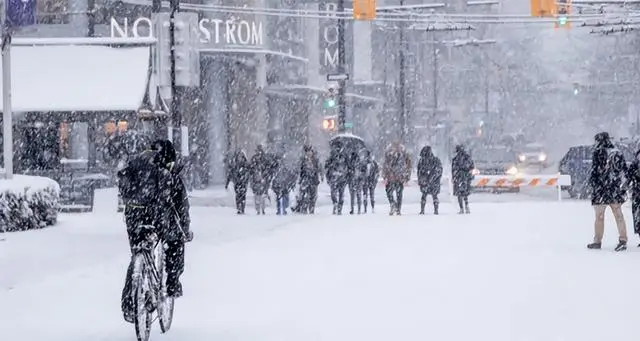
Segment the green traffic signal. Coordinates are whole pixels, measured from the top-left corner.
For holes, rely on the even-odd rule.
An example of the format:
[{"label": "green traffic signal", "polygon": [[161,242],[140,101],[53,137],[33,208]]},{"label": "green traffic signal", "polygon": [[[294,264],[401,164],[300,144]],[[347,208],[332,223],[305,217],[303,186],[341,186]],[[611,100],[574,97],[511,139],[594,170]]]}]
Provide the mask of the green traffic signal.
[{"label": "green traffic signal", "polygon": [[562,26],[566,25],[568,21],[566,16],[561,16],[559,17],[558,18],[558,24]]},{"label": "green traffic signal", "polygon": [[325,108],[332,108],[336,106],[336,102],[335,99],[331,98],[325,100]]}]

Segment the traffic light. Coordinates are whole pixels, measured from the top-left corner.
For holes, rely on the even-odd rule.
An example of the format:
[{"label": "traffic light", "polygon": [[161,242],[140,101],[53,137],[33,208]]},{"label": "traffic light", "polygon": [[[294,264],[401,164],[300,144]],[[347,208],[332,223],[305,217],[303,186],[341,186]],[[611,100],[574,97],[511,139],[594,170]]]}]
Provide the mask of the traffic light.
[{"label": "traffic light", "polygon": [[[200,86],[200,64],[199,53],[197,49],[198,38],[197,33],[193,30],[197,27],[198,17],[197,13],[180,12],[176,14],[175,19],[174,33],[175,69],[176,85],[181,86]],[[156,47],[156,52],[160,78],[160,85],[164,85],[171,84],[171,50],[170,14],[164,13],[154,13],[153,17],[158,43]]]},{"label": "traffic light", "polygon": [[555,28],[570,28],[570,22],[568,18],[571,12],[571,0],[556,0],[556,5],[555,9],[556,19]]},{"label": "traffic light", "polygon": [[323,129],[329,131],[333,131],[335,130],[337,126],[336,117],[334,116],[329,116],[324,118],[322,123]]},{"label": "traffic light", "polygon": [[324,105],[325,109],[331,109],[335,108],[337,104],[336,95],[336,90],[333,88],[329,88],[325,96],[324,101]]},{"label": "traffic light", "polygon": [[353,0],[353,20],[372,20],[376,18],[376,0]]}]

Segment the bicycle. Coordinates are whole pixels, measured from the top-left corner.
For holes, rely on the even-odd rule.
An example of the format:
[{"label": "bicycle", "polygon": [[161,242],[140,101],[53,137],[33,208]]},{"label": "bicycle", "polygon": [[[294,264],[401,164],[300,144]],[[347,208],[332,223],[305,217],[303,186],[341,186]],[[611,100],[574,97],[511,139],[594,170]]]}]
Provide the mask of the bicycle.
[{"label": "bicycle", "polygon": [[133,247],[134,257],[131,294],[135,312],[134,323],[138,341],[149,341],[151,327],[156,318],[159,322],[161,332],[165,333],[170,329],[173,317],[174,305],[174,298],[167,295],[167,274],[165,268],[165,246],[152,225],[140,225],[135,233],[141,235],[141,241]]}]

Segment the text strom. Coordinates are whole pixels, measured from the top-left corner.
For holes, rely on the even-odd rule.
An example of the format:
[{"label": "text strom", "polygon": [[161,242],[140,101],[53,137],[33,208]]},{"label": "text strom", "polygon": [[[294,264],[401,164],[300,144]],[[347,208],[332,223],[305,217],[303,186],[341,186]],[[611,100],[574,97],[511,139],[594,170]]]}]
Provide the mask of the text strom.
[{"label": "text strom", "polygon": [[[197,28],[201,44],[249,45],[263,45],[264,39],[264,32],[262,22],[242,20],[225,20],[204,18],[199,21]],[[111,20],[111,37],[115,38],[122,37],[155,37],[152,27],[152,20],[145,17],[136,18],[130,25],[127,17],[119,21],[112,17]]]}]

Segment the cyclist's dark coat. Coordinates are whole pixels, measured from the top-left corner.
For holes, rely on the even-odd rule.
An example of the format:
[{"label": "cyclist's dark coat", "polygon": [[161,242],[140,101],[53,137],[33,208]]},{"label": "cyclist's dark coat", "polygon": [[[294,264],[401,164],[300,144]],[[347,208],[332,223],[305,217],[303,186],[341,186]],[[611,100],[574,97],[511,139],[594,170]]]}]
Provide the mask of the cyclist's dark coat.
[{"label": "cyclist's dark coat", "polygon": [[156,151],[145,151],[129,160],[127,167],[118,172],[118,184],[125,206],[125,220],[133,215],[138,215],[138,219],[142,218],[134,211],[144,209],[145,215],[152,215],[140,220],[152,222],[161,232],[162,238],[167,241],[173,241],[182,240],[184,236],[183,231],[187,231],[190,225],[188,195],[185,186],[181,178],[180,173],[184,167],[179,163],[168,169],[162,166],[162,156]]}]

